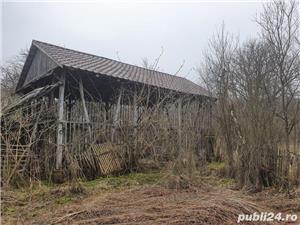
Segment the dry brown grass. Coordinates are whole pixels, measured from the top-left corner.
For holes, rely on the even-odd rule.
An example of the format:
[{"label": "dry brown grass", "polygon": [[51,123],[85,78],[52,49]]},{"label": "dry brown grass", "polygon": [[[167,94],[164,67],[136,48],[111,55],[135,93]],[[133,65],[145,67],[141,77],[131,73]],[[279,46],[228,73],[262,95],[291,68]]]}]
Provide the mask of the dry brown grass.
[{"label": "dry brown grass", "polygon": [[40,197],[35,196],[27,204],[19,205],[15,210],[14,215],[5,215],[3,224],[201,224],[236,224],[237,217],[239,213],[268,212],[300,213],[300,196],[295,196],[291,199],[282,195],[273,195],[269,192],[264,192],[257,194],[251,196],[239,191],[235,191],[219,187],[214,187],[207,185],[185,189],[170,189],[156,185],[143,185],[141,186],[132,186],[105,190],[96,185],[93,190],[89,190],[88,194],[70,195],[69,189],[62,188],[40,193]]}]

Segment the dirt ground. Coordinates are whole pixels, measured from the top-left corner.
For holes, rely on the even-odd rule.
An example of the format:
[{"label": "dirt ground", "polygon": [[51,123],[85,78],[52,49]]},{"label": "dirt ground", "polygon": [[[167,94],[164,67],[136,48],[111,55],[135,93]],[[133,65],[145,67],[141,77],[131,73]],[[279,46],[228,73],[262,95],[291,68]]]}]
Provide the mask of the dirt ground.
[{"label": "dirt ground", "polygon": [[[210,224],[214,225],[219,224],[237,224],[238,214],[245,213],[249,214],[254,212],[295,213],[299,214],[297,222],[291,223],[282,222],[276,224],[299,224],[300,224],[300,196],[294,195],[289,198],[285,195],[281,194],[275,194],[270,191],[266,191],[256,194],[246,194],[241,191],[234,191],[227,187],[208,185],[201,187],[193,187],[181,190],[167,188],[154,182],[138,183],[133,183],[124,185],[120,185],[114,181],[113,185],[106,185],[95,183],[85,185],[84,191],[80,189],[65,187],[48,188],[44,190],[33,190],[30,196],[10,191],[3,193],[2,199],[5,204],[2,216],[2,224]],[[275,224],[275,222],[269,223],[248,222],[239,224]]]}]

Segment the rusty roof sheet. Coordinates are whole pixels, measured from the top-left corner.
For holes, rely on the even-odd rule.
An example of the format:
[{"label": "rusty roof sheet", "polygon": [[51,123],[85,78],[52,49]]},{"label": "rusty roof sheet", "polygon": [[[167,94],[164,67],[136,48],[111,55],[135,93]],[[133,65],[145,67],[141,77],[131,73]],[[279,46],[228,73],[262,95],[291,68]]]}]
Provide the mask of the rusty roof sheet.
[{"label": "rusty roof sheet", "polygon": [[100,74],[136,82],[167,89],[190,94],[206,96],[210,96],[209,92],[202,87],[185,78],[161,72],[148,69],[114,60],[86,53],[81,52],[34,40],[32,43],[47,55],[60,66],[64,66],[87,71],[98,74]]}]

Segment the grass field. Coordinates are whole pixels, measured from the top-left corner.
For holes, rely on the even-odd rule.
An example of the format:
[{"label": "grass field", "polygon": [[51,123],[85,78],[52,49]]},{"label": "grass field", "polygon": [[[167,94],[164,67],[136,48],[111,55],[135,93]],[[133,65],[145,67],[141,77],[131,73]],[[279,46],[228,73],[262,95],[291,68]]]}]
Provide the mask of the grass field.
[{"label": "grass field", "polygon": [[[146,173],[133,173],[121,176],[101,178],[91,181],[79,182],[60,185],[55,185],[43,183],[21,190],[2,190],[2,224],[236,224],[238,213],[269,212],[296,213],[300,216],[300,189],[291,196],[283,194],[275,194],[271,189],[255,194],[248,194],[243,191],[232,190],[235,185],[234,181],[211,176],[202,177],[202,184],[185,189],[171,189],[163,186],[166,175],[157,171]],[[217,165],[209,165],[213,170]]]}]

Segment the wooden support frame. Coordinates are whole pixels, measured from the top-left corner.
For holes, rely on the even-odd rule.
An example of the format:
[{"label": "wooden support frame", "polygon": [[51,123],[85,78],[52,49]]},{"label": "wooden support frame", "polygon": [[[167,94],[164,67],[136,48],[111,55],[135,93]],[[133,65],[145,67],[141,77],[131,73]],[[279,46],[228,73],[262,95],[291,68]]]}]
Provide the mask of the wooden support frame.
[{"label": "wooden support frame", "polygon": [[87,109],[84,95],[84,91],[82,79],[80,76],[79,81],[79,87],[80,95],[83,107],[84,113],[84,115],[86,123],[88,123],[88,128],[89,136],[91,139],[92,135],[91,123],[90,121]]},{"label": "wooden support frame", "polygon": [[182,148],[181,150],[182,146],[182,101],[183,101],[181,96],[178,100],[177,108],[178,112],[178,142],[180,150],[181,152]]},{"label": "wooden support frame", "polygon": [[56,169],[58,170],[62,168],[62,162],[64,146],[63,138],[64,136],[63,124],[64,120],[64,106],[65,86],[65,71],[62,72],[60,79],[61,85],[59,86],[59,90],[58,109],[58,117],[57,136],[57,141],[56,160]]},{"label": "wooden support frame", "polygon": [[121,105],[121,100],[123,92],[123,89],[121,89],[119,93],[118,99],[117,102],[116,109],[113,120],[113,124],[111,136],[111,141],[114,142],[115,131],[117,126],[119,125],[119,117]]},{"label": "wooden support frame", "polygon": [[136,149],[138,144],[137,140],[138,140],[137,136],[138,132],[137,134],[138,120],[138,105],[137,101],[138,101],[137,91],[135,91],[133,95],[133,118],[134,134],[134,148]]},{"label": "wooden support frame", "polygon": [[135,135],[137,131],[138,119],[138,112],[137,97],[137,93],[135,90],[133,97],[133,121],[134,131]]}]

